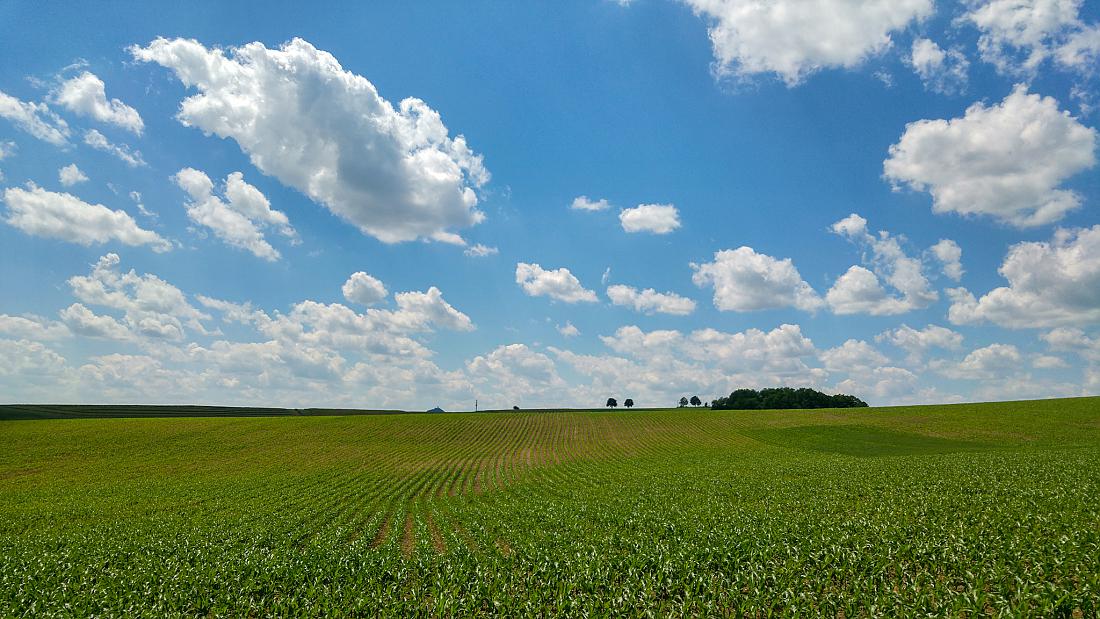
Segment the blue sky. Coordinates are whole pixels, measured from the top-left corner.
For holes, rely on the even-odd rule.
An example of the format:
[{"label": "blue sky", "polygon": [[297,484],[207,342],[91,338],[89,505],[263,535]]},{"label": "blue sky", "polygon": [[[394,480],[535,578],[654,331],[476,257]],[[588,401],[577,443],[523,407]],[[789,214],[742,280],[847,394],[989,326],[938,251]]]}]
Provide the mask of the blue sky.
[{"label": "blue sky", "polygon": [[1100,392],[1100,185],[1096,171],[1100,30],[1097,7],[1072,0],[933,2],[929,0],[828,0],[811,6],[791,0],[586,1],[553,3],[373,3],[320,11],[291,4],[65,7],[19,2],[0,3],[0,390],[4,401],[216,403],[295,406],[426,407],[597,405],[610,396],[660,406],[694,393],[707,400],[743,386],[805,385],[888,404],[1095,394]]}]

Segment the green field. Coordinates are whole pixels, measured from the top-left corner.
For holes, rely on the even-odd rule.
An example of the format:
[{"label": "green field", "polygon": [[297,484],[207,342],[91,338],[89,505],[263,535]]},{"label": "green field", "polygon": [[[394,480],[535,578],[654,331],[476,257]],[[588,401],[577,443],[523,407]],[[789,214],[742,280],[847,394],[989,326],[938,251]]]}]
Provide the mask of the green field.
[{"label": "green field", "polygon": [[1098,616],[1100,612],[1100,397],[996,404],[802,411],[718,411],[690,409],[652,411],[33,420],[0,421],[0,616],[522,615],[875,616]]}]

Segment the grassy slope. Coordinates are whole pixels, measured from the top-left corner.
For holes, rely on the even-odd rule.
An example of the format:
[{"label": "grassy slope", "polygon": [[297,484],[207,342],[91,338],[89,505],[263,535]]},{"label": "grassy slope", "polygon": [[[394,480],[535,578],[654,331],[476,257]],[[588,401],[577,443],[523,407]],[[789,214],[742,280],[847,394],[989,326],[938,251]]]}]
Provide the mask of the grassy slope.
[{"label": "grassy slope", "polygon": [[150,614],[333,614],[496,612],[519,614],[600,612],[729,613],[747,609],[829,614],[955,614],[964,610],[1051,615],[1100,612],[1100,398],[1010,403],[847,410],[754,412],[697,410],[252,418],[87,419],[0,422],[0,615],[65,613]]}]

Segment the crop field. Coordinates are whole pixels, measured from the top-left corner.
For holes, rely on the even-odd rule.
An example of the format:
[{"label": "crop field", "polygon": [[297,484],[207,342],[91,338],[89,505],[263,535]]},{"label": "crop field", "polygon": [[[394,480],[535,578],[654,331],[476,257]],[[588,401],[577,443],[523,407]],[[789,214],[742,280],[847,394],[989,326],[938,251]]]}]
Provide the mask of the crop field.
[{"label": "crop field", "polygon": [[712,411],[708,409],[319,416],[0,420],[0,616],[505,616],[985,616],[1100,616],[1100,397],[992,404],[804,411]]}]

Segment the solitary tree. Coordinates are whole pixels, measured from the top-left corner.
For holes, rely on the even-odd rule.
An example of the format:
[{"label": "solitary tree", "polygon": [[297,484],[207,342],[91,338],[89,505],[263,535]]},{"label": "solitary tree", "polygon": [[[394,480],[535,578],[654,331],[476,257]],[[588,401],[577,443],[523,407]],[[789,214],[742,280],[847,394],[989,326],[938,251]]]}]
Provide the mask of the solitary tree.
[{"label": "solitary tree", "polygon": [[703,403],[697,395],[693,395],[690,400],[690,404],[693,406],[699,406]]},{"label": "solitary tree", "polygon": [[624,402],[624,406],[628,408],[629,408],[633,407],[634,403],[634,402],[631,398],[627,398]]},{"label": "solitary tree", "polygon": [[679,407],[686,407],[689,403],[688,399],[685,397],[681,397],[679,401]]},{"label": "solitary tree", "polygon": [[615,408],[618,404],[616,399],[614,398],[608,398],[606,405],[608,407]]}]

